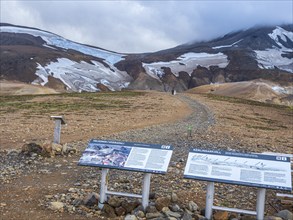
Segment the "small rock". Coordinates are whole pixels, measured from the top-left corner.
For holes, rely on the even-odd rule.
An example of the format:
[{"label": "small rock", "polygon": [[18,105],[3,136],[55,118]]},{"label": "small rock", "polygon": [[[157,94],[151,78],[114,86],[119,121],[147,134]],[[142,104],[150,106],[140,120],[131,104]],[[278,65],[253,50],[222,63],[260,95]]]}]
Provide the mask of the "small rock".
[{"label": "small rock", "polygon": [[190,213],[184,212],[182,219],[183,220],[192,220],[192,215],[188,214]]},{"label": "small rock", "polygon": [[118,216],[122,216],[126,214],[126,210],[122,207],[121,206],[116,208],[115,207],[115,212],[117,215]]},{"label": "small rock", "polygon": [[99,194],[98,194],[94,192],[93,192],[89,194],[84,198],[83,203],[84,204],[87,206],[91,206],[95,205],[99,203]]},{"label": "small rock", "polygon": [[156,194],[153,192],[152,191],[149,195],[149,199],[155,199]]},{"label": "small rock", "polygon": [[8,204],[5,203],[0,203],[0,207],[4,207]]},{"label": "small rock", "polygon": [[164,207],[168,207],[170,205],[171,201],[171,199],[167,197],[161,197],[157,199],[156,198],[155,205],[156,209],[159,211],[161,211]]},{"label": "small rock", "polygon": [[154,213],[158,212],[158,211],[155,206],[148,206],[146,209],[146,213]]},{"label": "small rock", "polygon": [[146,217],[145,216],[144,212],[139,210],[136,215],[138,216],[136,217],[142,218]]},{"label": "small rock", "polygon": [[124,220],[137,220],[137,217],[135,215],[131,215],[129,214],[125,216]]},{"label": "small rock", "polygon": [[188,210],[191,210],[189,211],[194,212],[198,210],[198,206],[195,202],[191,201],[189,201],[188,206]]},{"label": "small rock", "polygon": [[163,216],[161,213],[157,212],[153,213],[148,213],[146,214],[146,218],[149,219],[159,218]]},{"label": "small rock", "polygon": [[265,216],[264,220],[283,220],[281,217],[271,216]]},{"label": "small rock", "polygon": [[208,220],[206,217],[198,214],[197,213],[194,217],[195,220]]},{"label": "small rock", "polygon": [[168,211],[165,212],[165,213],[168,217],[172,217],[177,218],[177,219],[181,217],[181,214],[176,212]]},{"label": "small rock", "polygon": [[228,213],[227,211],[220,211],[216,212],[213,216],[214,220],[224,220],[228,219],[229,214]]},{"label": "small rock", "polygon": [[125,200],[125,201],[122,202],[121,205],[126,211],[126,213],[130,213],[141,204],[140,203],[139,201],[129,202]]},{"label": "small rock", "polygon": [[282,218],[284,220],[292,220],[293,219],[293,215],[292,212],[291,212],[288,210],[283,210],[279,212],[274,216],[276,216]]},{"label": "small rock", "polygon": [[64,205],[64,203],[60,202],[50,202],[49,208],[52,210],[57,211],[59,211],[63,209]]},{"label": "small rock", "polygon": [[173,192],[171,195],[171,202],[176,203],[178,201],[178,197],[176,193]]},{"label": "small rock", "polygon": [[181,210],[181,209],[178,204],[174,204],[170,206],[170,210],[174,212],[182,211]]},{"label": "small rock", "polygon": [[112,218],[116,217],[115,211],[114,208],[107,204],[104,204],[102,211],[106,214],[107,217]]},{"label": "small rock", "polygon": [[108,200],[108,204],[113,207],[116,208],[120,206],[121,206],[122,200],[117,197],[113,196],[109,198],[111,199]]},{"label": "small rock", "polygon": [[241,217],[241,220],[256,220],[256,217],[255,216],[245,215]]}]

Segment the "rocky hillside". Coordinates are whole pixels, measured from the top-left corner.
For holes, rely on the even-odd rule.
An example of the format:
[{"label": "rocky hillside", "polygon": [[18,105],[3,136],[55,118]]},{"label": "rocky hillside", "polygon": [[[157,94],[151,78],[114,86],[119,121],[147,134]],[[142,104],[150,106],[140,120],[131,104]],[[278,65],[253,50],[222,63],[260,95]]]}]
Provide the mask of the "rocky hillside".
[{"label": "rocky hillside", "polygon": [[34,28],[16,26],[2,23],[0,35],[1,51],[1,80],[16,80],[28,83],[38,84],[59,90],[82,91],[120,90],[124,88],[137,89],[148,89],[164,91],[176,90],[183,91],[195,87],[212,83],[234,82],[252,80],[261,78],[279,83],[283,86],[292,86],[293,80],[293,25],[254,28],[231,33],[208,42],[198,42],[181,45],[177,47],[153,53],[137,54],[122,54],[70,41],[58,35]]}]

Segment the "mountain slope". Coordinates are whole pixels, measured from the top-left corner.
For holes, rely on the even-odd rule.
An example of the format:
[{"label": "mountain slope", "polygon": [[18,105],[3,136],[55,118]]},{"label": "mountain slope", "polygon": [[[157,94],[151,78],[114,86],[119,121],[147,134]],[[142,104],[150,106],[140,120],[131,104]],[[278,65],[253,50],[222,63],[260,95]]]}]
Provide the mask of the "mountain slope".
[{"label": "mountain slope", "polygon": [[72,91],[81,91],[120,90],[124,88],[135,89],[150,89],[164,91],[176,90],[183,91],[195,87],[212,83],[247,81],[261,78],[279,83],[283,85],[291,85],[293,81],[292,75],[293,71],[293,25],[254,28],[228,34],[208,42],[200,42],[185,44],[169,49],[153,53],[137,54],[121,54],[99,48],[73,42],[52,33],[33,28],[23,27],[6,24],[0,24],[1,62],[1,74],[0,79],[15,80],[52,87],[61,88]]},{"label": "mountain slope", "polygon": [[123,59],[123,54],[120,54],[93,47],[80,44],[67,40],[57,35],[47,32],[35,29],[12,26],[1,26],[1,78],[16,80],[37,84],[46,85],[54,78],[56,82],[62,83],[66,89],[74,91],[98,91],[104,86],[111,90],[119,90],[126,87],[132,79],[126,72],[120,71],[112,64]]}]

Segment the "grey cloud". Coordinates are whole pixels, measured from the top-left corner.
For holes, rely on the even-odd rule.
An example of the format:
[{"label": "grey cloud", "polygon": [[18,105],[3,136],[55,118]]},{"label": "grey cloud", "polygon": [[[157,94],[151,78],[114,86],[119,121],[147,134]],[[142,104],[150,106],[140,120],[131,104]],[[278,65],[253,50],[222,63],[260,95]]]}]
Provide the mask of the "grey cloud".
[{"label": "grey cloud", "polygon": [[293,23],[292,12],[293,3],[291,0],[287,1],[9,1],[1,0],[1,22],[6,22],[20,25],[31,26],[53,32],[71,40],[92,45],[119,52],[146,52],[164,49],[172,47],[188,42],[195,41],[208,40],[225,34],[232,31],[243,29],[262,24],[264,25],[288,23]]}]

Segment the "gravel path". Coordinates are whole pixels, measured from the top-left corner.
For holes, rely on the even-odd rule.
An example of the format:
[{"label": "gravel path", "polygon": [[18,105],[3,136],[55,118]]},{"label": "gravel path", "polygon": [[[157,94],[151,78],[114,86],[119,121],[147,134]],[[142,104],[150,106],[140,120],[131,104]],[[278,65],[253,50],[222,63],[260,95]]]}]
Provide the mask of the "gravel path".
[{"label": "gravel path", "polygon": [[[176,96],[182,101],[186,102],[192,109],[193,113],[182,120],[174,123],[158,125],[152,126],[147,128],[128,131],[117,134],[111,135],[106,137],[106,139],[125,141],[132,142],[139,142],[155,144],[159,144],[170,145],[174,147],[173,157],[174,155],[178,158],[187,157],[190,147],[207,147],[208,143],[201,141],[197,138],[199,134],[204,133],[209,126],[214,124],[215,120],[213,114],[210,109],[206,106],[194,100],[183,94],[180,94]],[[191,138],[189,135],[189,129],[191,129]],[[210,145],[209,147],[214,147]]]}]

